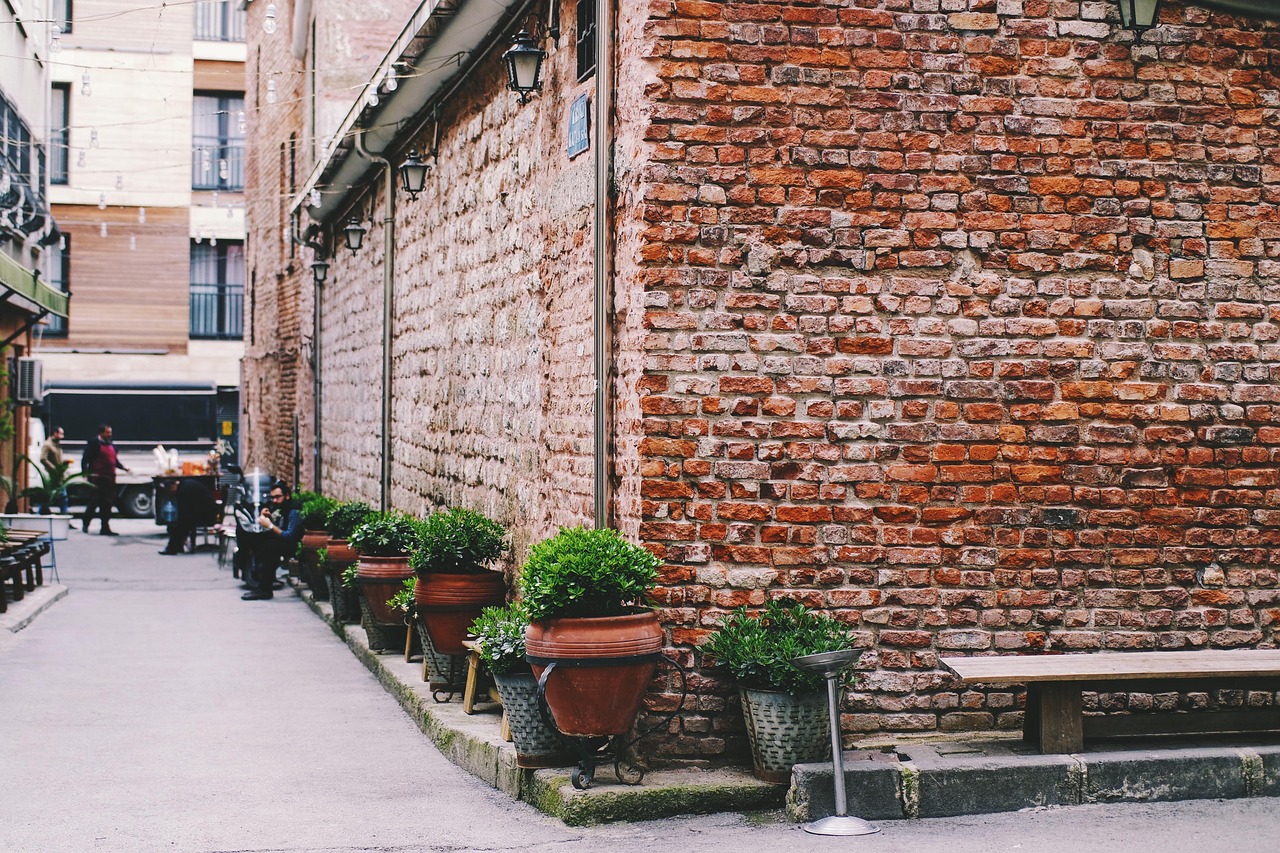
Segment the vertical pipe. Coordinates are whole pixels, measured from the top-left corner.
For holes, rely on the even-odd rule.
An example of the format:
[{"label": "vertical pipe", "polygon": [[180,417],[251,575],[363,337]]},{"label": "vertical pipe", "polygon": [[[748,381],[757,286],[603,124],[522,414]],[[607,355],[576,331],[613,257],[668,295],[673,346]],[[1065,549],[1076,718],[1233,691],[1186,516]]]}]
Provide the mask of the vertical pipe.
[{"label": "vertical pipe", "polygon": [[362,129],[357,129],[354,137],[355,149],[362,157],[383,167],[385,189],[384,248],[382,364],[382,459],[380,483],[380,508],[384,513],[390,508],[389,493],[392,456],[391,440],[392,384],[392,326],[394,306],[394,264],[395,260],[394,223],[395,188],[393,167],[388,159],[369,152],[365,145]]},{"label": "vertical pipe", "polygon": [[613,87],[612,36],[613,21],[611,0],[596,0],[596,37],[595,124],[597,135],[595,152],[594,283],[593,349],[595,382],[594,413],[594,475],[593,504],[595,527],[602,528],[610,526],[611,476],[611,404],[610,367],[612,359],[612,336],[610,304],[612,296],[612,256],[610,190],[612,179],[612,129],[611,120]]},{"label": "vertical pipe", "polygon": [[322,483],[322,423],[321,419],[322,403],[321,346],[322,318],[321,314],[322,286],[317,280],[314,284],[313,328],[313,436],[313,453],[314,475],[313,490],[319,493],[323,492]]}]

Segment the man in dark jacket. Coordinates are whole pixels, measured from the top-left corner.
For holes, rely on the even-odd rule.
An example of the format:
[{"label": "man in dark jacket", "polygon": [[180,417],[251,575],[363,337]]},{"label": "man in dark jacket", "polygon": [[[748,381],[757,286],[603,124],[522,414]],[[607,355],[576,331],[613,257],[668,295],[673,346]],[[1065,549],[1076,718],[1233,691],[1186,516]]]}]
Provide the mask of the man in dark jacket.
[{"label": "man in dark jacket", "polygon": [[101,535],[118,535],[110,529],[111,514],[117,494],[116,481],[116,470],[130,471],[119,459],[112,441],[112,429],[110,425],[104,424],[99,427],[97,437],[87,443],[82,459],[81,469],[92,487],[91,493],[82,518],[84,532],[88,532],[90,523],[96,512],[102,520]]},{"label": "man in dark jacket", "polygon": [[199,526],[211,523],[217,516],[217,505],[213,494],[205,484],[197,479],[180,479],[166,481],[165,488],[173,508],[173,519],[168,525],[169,540],[166,548],[158,553],[166,555],[183,554],[187,543]]},{"label": "man in dark jacket", "polygon": [[266,600],[272,598],[276,571],[282,560],[293,555],[302,537],[303,528],[300,510],[290,499],[290,487],[282,481],[277,481],[270,490],[268,506],[262,508],[261,514],[257,520],[261,533],[252,534],[254,541],[253,546],[257,564],[250,581],[255,587],[242,596],[242,600]]}]

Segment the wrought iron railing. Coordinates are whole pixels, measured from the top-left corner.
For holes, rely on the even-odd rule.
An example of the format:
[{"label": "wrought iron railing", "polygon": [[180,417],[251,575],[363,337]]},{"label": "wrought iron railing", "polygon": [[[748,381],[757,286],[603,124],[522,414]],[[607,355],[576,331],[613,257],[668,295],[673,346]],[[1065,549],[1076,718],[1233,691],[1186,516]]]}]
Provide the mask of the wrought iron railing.
[{"label": "wrought iron railing", "polygon": [[241,191],[244,187],[244,145],[242,141],[209,136],[197,136],[193,138],[192,161],[192,190],[214,190]]},{"label": "wrought iron railing", "polygon": [[195,6],[194,39],[204,41],[245,42],[245,32],[246,12],[230,0],[200,0]]},{"label": "wrought iron railing", "polygon": [[244,289],[241,284],[200,284],[192,282],[190,293],[190,337],[206,339],[241,339],[243,335],[243,311]]}]

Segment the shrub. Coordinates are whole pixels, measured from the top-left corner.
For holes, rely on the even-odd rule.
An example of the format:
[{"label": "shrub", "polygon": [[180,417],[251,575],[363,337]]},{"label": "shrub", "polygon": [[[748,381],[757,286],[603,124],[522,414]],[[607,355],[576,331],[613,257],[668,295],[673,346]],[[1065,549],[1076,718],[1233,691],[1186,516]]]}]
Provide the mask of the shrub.
[{"label": "shrub", "polygon": [[529,623],[529,617],[522,603],[516,602],[500,607],[485,607],[472,625],[469,632],[475,637],[477,652],[491,673],[502,674],[528,667],[525,657],[525,631]]},{"label": "shrub", "polygon": [[352,563],[342,571],[342,586],[348,589],[357,589],[358,563]]},{"label": "shrub", "polygon": [[407,615],[411,613],[415,602],[415,578],[407,578],[400,589],[387,601],[387,605],[393,610],[397,610]]},{"label": "shrub", "polygon": [[335,504],[326,520],[325,527],[333,539],[347,539],[353,530],[364,522],[366,518],[375,512],[370,506],[361,502],[343,502]]},{"label": "shrub", "polygon": [[659,560],[648,551],[627,541],[613,529],[561,528],[558,534],[534,545],[521,573],[522,596],[530,619],[536,620],[560,616],[589,617],[621,615],[639,609],[656,583]]},{"label": "shrub", "polygon": [[406,557],[416,545],[421,524],[418,519],[401,512],[372,513],[357,527],[348,536],[349,545],[363,556],[376,557]]},{"label": "shrub", "polygon": [[507,551],[506,532],[503,526],[479,513],[467,509],[455,508],[431,514],[421,525],[418,543],[411,556],[410,565],[416,573],[476,573],[485,571],[487,565]]},{"label": "shrub", "polygon": [[727,669],[741,686],[756,689],[774,690],[796,694],[821,690],[826,682],[820,675],[800,670],[790,662],[793,658],[805,655],[849,649],[855,644],[851,629],[829,615],[811,611],[799,602],[780,599],[767,602],[763,610],[753,613],[744,607],[734,610],[719,629],[712,634],[704,649],[714,657],[716,664]]},{"label": "shrub", "polygon": [[300,504],[300,512],[304,529],[309,530],[325,529],[329,516],[336,504],[334,500],[314,494]]}]

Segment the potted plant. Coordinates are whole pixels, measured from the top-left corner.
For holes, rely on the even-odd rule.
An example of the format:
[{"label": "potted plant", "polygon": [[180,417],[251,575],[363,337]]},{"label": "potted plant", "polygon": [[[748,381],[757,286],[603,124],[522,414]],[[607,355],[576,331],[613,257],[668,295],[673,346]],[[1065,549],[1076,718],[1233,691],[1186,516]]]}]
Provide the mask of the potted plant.
[{"label": "potted plant", "polygon": [[58,463],[51,469],[47,469],[43,464],[38,464],[25,455],[21,458],[36,472],[42,483],[38,486],[30,486],[19,493],[18,497],[28,497],[39,509],[39,514],[47,515],[52,513],[53,507],[62,507],[66,499],[67,487],[76,481],[85,479],[83,473],[67,474],[71,462],[69,460]]},{"label": "potted plant", "polygon": [[299,499],[303,530],[299,554],[303,580],[311,589],[317,600],[324,600],[329,598],[328,586],[317,555],[320,550],[326,548],[329,536],[325,527],[329,515],[335,504],[333,500],[314,493],[306,492]]},{"label": "potted plant", "polygon": [[471,627],[477,653],[496,684],[516,752],[517,766],[523,768],[539,768],[559,766],[564,763],[562,743],[557,733],[546,724],[538,706],[536,680],[525,657],[526,652],[525,635],[530,621],[522,603],[516,602],[505,606],[484,608]]},{"label": "potted plant", "polygon": [[545,682],[545,699],[557,728],[564,734],[583,737],[620,735],[631,729],[661,656],[665,636],[656,614],[643,606],[657,580],[658,558],[609,529],[562,528],[556,535],[533,546],[521,574],[522,597],[531,622],[526,634],[527,656],[537,677],[552,664],[556,667]]},{"label": "potted plant", "polygon": [[753,757],[754,774],[764,781],[782,784],[790,780],[793,764],[828,760],[831,743],[824,677],[799,669],[790,662],[795,658],[806,655],[852,649],[855,641],[850,628],[827,614],[815,612],[798,602],[778,598],[767,602],[763,609],[754,613],[745,607],[734,610],[703,646],[719,666],[728,670],[739,684],[745,722]]},{"label": "potted plant", "polygon": [[507,550],[506,531],[500,524],[475,511],[461,508],[432,513],[422,524],[417,544],[410,557],[410,565],[418,578],[416,600],[418,617],[431,645],[438,654],[449,656],[466,655],[463,645],[470,627],[484,607],[500,605],[506,600],[506,583],[502,573],[488,567]]},{"label": "potted plant", "polygon": [[[342,589],[342,573],[349,566],[353,566],[357,558],[356,553],[350,547],[347,540],[351,532],[375,511],[364,502],[333,502],[322,526],[329,532],[326,544],[327,559],[324,570],[332,601],[335,589]],[[358,618],[358,602],[352,591],[347,593],[355,607]],[[337,613],[335,605],[335,617],[340,618]]]},{"label": "potted plant", "polygon": [[392,649],[403,644],[404,619],[387,606],[387,601],[413,574],[408,564],[408,554],[416,542],[420,525],[418,520],[403,512],[372,513],[350,533],[349,544],[359,555],[356,578],[360,601],[363,625],[369,637],[370,648],[376,650]]}]

